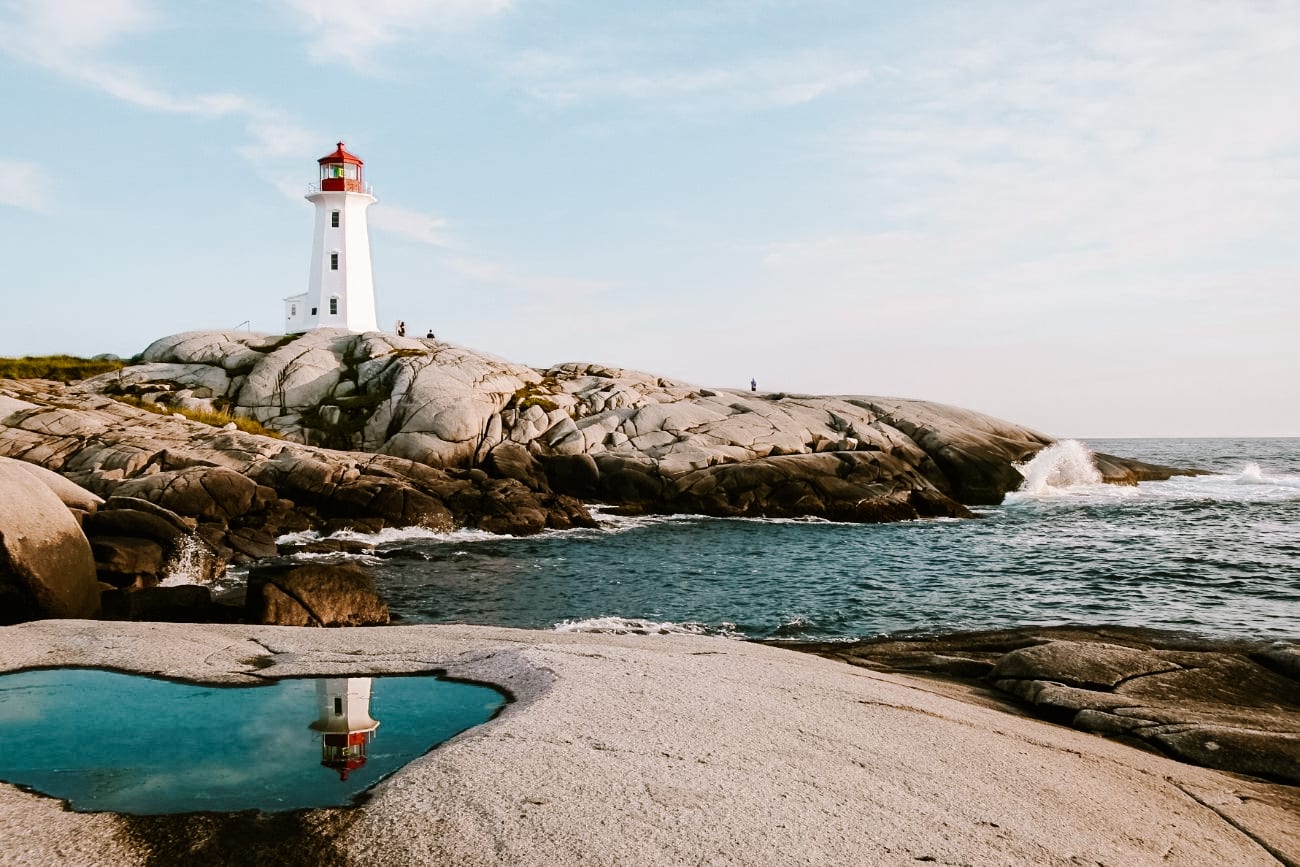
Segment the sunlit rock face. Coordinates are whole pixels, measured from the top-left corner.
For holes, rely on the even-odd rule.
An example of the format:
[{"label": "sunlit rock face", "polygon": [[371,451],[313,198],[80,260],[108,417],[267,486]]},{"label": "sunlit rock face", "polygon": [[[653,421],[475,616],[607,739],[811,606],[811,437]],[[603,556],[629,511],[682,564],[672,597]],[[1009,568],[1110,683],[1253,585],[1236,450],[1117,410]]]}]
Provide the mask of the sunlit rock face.
[{"label": "sunlit rock face", "polygon": [[0,626],[40,618],[85,618],[95,616],[100,606],[94,559],[91,548],[72,511],[41,479],[18,466],[16,461],[0,460]]},{"label": "sunlit rock face", "polygon": [[[304,335],[275,338],[234,332],[194,332],[161,339],[142,353],[143,363],[84,382],[83,391],[134,396],[172,408],[221,408],[259,421],[293,442],[386,455],[441,469],[483,469],[537,492],[567,494],[649,511],[745,516],[816,516],[864,522],[968,514],[967,505],[996,503],[1024,480],[1015,466],[1053,441],[1041,433],[979,413],[924,401],[868,396],[818,396],[707,388],[630,370],[588,363],[566,363],[539,370],[437,340],[321,329]],[[1112,460],[1105,465],[1110,475],[1120,479],[1128,470]]]}]

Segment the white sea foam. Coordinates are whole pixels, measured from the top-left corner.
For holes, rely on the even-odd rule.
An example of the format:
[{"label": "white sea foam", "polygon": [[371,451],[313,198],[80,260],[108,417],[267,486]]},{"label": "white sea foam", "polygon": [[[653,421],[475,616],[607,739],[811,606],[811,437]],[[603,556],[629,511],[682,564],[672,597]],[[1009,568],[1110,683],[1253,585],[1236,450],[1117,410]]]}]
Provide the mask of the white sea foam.
[{"label": "white sea foam", "polygon": [[382,558],[363,553],[337,551],[335,552],[298,552],[291,555],[291,559],[298,561],[309,562],[333,563],[354,562],[369,565],[378,565],[384,562]]},{"label": "white sea foam", "polygon": [[605,616],[578,620],[564,620],[554,626],[552,631],[571,633],[596,633],[619,634],[656,635],[685,634],[690,635],[716,635],[732,638],[744,638],[743,634],[736,631],[734,623],[722,623],[716,628],[697,622],[663,622],[637,618],[627,618],[615,616]]},{"label": "white sea foam", "polygon": [[1085,444],[1077,440],[1063,440],[1042,450],[1026,463],[1015,465],[1025,479],[1018,492],[1035,496],[1048,496],[1081,487],[1089,488],[1102,483],[1102,476],[1095,466],[1092,453]]},{"label": "white sea foam", "polygon": [[368,533],[352,530],[340,530],[326,536],[314,531],[305,531],[287,534],[276,538],[277,545],[306,545],[326,539],[361,543],[376,546],[385,544],[418,541],[457,542],[508,539],[513,536],[496,534],[481,530],[466,528],[450,531],[435,531],[424,527],[415,526],[400,528],[396,527],[386,528],[374,533]]},{"label": "white sea foam", "polygon": [[1276,488],[1287,488],[1300,490],[1300,477],[1267,475],[1257,463],[1251,462],[1246,464],[1241,473],[1235,480],[1236,485],[1253,485],[1268,486]]},{"label": "white sea foam", "polygon": [[1247,463],[1238,474],[1211,474],[1196,476],[1174,476],[1167,480],[1142,482],[1135,486],[1104,484],[1092,461],[1092,453],[1081,443],[1067,439],[1045,449],[1028,462],[1017,467],[1026,478],[1020,489],[1005,496],[1006,505],[1064,499],[1089,503],[1196,502],[1282,502],[1300,499],[1300,475],[1270,475],[1254,462]]}]

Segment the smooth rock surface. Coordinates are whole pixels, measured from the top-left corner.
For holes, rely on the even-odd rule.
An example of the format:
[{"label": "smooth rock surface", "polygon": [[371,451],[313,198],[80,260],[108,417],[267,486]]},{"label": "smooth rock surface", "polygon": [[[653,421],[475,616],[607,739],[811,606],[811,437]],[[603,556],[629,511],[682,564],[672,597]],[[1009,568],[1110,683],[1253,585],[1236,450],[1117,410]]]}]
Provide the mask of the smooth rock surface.
[{"label": "smooth rock surface", "polygon": [[38,465],[5,457],[0,457],[0,464],[5,464],[21,470],[31,475],[47,487],[70,509],[74,509],[86,514],[92,514],[105,503],[102,498],[56,473]]},{"label": "smooth rock surface", "polygon": [[44,617],[86,618],[95,616],[100,606],[94,559],[88,542],[72,512],[44,482],[12,462],[0,463],[0,625]]},{"label": "smooth rock surface", "polygon": [[384,780],[358,808],[278,814],[139,817],[65,813],[55,801],[0,785],[0,834],[9,863],[170,863],[611,865],[618,864],[730,864],[1269,865],[1300,860],[1296,791],[1178,763],[1083,733],[983,707],[926,681],[865,670],[814,656],[719,638],[569,634],[455,626],[328,630],[258,627],[40,622],[0,630],[0,671],[41,665],[91,665],[222,683],[253,683],[268,677],[445,670],[453,676],[498,684],[515,698],[494,721],[468,731]]},{"label": "smooth rock surface", "polygon": [[1140,743],[1189,762],[1300,785],[1300,671],[1286,664],[1297,645],[1205,638],[1134,627],[1024,627],[1013,629],[912,639],[881,639],[844,643],[792,643],[788,646],[886,670],[922,672],[982,681],[1027,703],[1037,714],[1081,729]]}]

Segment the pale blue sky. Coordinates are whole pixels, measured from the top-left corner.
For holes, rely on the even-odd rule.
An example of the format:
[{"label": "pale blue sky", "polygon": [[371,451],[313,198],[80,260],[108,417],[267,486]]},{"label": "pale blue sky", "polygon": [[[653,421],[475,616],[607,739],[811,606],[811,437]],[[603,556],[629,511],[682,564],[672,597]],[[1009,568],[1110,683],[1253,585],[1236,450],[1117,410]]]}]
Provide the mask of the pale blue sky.
[{"label": "pale blue sky", "polygon": [[880,2],[828,0],[659,3],[552,0],[265,0],[253,3],[144,0],[0,0],[0,296],[0,354],[138,352],[159,335],[250,322],[255,330],[280,331],[283,297],[306,289],[313,208],[302,198],[319,158],[341,139],[364,160],[379,202],[370,212],[380,323],[395,322],[536,367],[575,359],[638,368],[705,385],[809,392],[894,394],[965,405],[1061,435],[1300,435],[1300,2]]}]

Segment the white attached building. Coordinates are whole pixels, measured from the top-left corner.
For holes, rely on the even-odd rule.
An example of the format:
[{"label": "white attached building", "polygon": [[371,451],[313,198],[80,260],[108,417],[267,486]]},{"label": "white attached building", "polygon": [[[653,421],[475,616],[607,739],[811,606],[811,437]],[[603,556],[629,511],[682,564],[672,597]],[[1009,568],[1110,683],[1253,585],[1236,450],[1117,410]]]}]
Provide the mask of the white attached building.
[{"label": "white attached building", "polygon": [[366,209],[376,201],[363,177],[363,161],[345,150],[339,141],[336,151],[318,160],[320,172],[319,184],[313,184],[306,198],[316,207],[312,260],[307,292],[285,299],[285,333],[299,333],[318,328],[342,328],[358,332],[378,330]]}]

